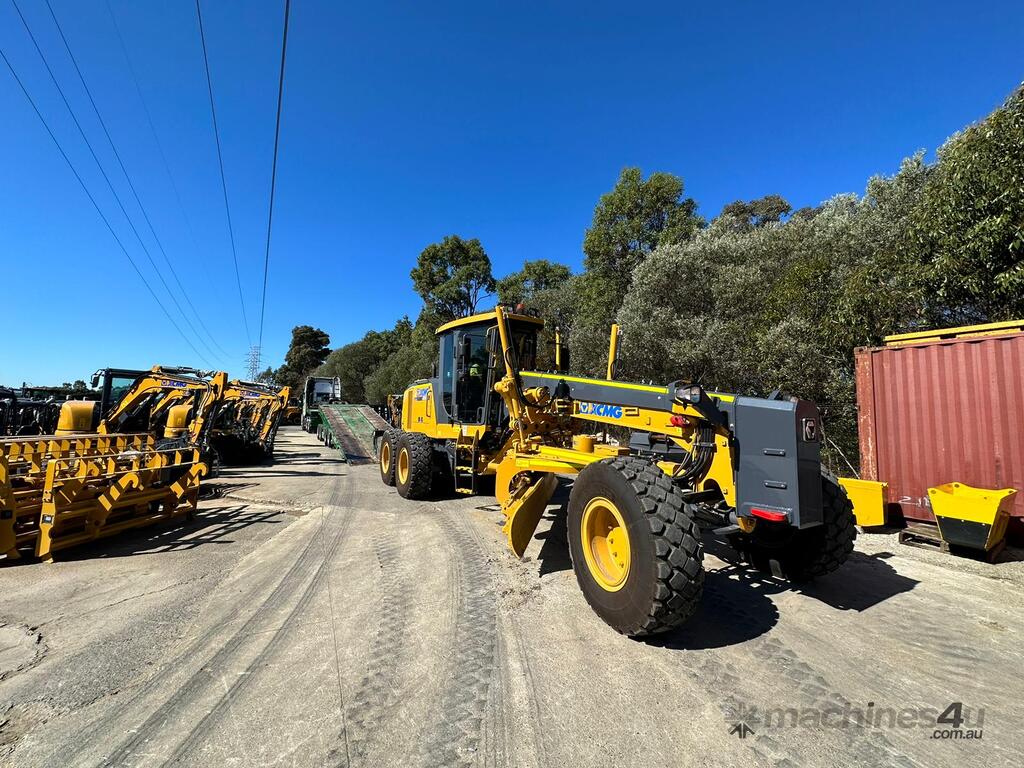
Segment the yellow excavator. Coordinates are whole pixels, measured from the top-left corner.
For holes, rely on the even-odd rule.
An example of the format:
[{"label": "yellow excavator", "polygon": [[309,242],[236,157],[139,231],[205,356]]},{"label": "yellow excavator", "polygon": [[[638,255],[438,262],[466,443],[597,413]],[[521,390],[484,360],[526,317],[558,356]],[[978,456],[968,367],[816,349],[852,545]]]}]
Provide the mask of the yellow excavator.
[{"label": "yellow excavator", "polygon": [[182,367],[165,367],[157,365],[148,371],[108,368],[97,372],[93,378],[93,387],[100,390],[100,401],[69,401],[62,404],[55,435],[66,436],[85,433],[106,434],[130,434],[147,433],[153,435],[159,447],[196,446],[206,454],[213,422],[227,386],[227,374]]},{"label": "yellow excavator", "polygon": [[227,463],[240,463],[267,458],[273,454],[273,446],[277,431],[288,404],[291,389],[287,387],[278,390],[260,383],[237,380],[229,381],[223,393],[213,429],[212,441],[220,456]]},{"label": "yellow excavator", "polygon": [[[757,398],[708,391],[683,379],[659,386],[613,379],[619,335],[613,325],[606,379],[573,376],[562,369],[568,354],[555,333],[555,371],[536,371],[537,337],[544,322],[526,311],[499,306],[493,310],[450,322],[438,328],[439,352],[433,377],[415,382],[403,393],[399,421],[374,436],[381,478],[407,499],[420,499],[446,492],[473,494],[488,490],[491,482],[505,518],[503,531],[513,552],[521,558],[556,487],[558,475],[575,475],[567,510],[568,543],[576,578],[588,602],[602,619],[624,635],[645,637],[683,624],[698,606],[704,582],[702,532],[710,530],[727,539],[756,565],[797,583],[834,571],[848,559],[856,535],[852,507],[841,485],[820,466],[820,416],[813,402],[779,395]],[[612,428],[631,437],[627,446],[606,436]]]},{"label": "yellow excavator", "polygon": [[61,405],[56,434],[0,439],[0,555],[10,560],[30,554],[48,561],[60,550],[136,527],[192,515],[197,510],[201,479],[213,468],[208,436],[227,382],[227,374],[157,366],[149,371],[106,369],[95,374],[92,387],[99,388],[101,401],[68,401]]}]

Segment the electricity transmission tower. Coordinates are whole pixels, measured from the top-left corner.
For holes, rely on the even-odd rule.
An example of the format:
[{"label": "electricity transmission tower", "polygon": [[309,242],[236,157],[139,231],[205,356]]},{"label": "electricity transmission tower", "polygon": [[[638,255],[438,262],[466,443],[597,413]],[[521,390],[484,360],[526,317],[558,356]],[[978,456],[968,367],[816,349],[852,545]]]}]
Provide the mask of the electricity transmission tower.
[{"label": "electricity transmission tower", "polygon": [[259,345],[253,345],[250,348],[247,358],[248,381],[256,381],[260,371],[260,367],[261,349]]}]

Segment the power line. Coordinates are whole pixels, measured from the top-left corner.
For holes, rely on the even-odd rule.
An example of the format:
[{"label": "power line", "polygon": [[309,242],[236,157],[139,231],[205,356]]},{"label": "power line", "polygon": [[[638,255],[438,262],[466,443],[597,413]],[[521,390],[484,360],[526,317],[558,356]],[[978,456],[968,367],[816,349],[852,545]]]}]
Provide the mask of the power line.
[{"label": "power line", "polygon": [[268,278],[273,213],[276,185],[276,174],[278,155],[283,96],[290,8],[290,0],[285,0],[284,20],[277,106],[272,168],[268,215],[265,255],[258,344],[256,349],[261,350],[263,333],[266,293]]},{"label": "power line", "polygon": [[198,356],[203,357],[175,321],[165,306],[161,301],[118,236],[96,201],[48,124],[14,68],[0,46],[0,55],[9,70],[62,157],[77,180],[106,227],[145,286],[154,300],[161,309],[169,321],[182,337],[188,345]]},{"label": "power line", "polygon": [[222,152],[216,115],[211,73],[209,65],[207,48],[202,18],[200,0],[196,0],[196,9],[210,103],[212,121],[215,139],[227,221],[241,309],[248,342],[251,346],[251,336],[248,325],[238,263],[237,254],[231,218]]},{"label": "power line", "polygon": [[[164,168],[173,191],[178,208],[184,220],[192,242],[198,252],[199,244],[190,218],[184,206],[180,191],[171,168],[147,103],[121,31],[109,1],[107,0],[106,6],[130,75],[132,79],[144,113]],[[197,318],[200,324],[220,353],[225,357],[229,355],[210,333],[202,319],[201,315],[197,314]]]},{"label": "power line", "polygon": [[[16,0],[10,0],[19,16],[31,40],[51,79],[109,189],[140,245],[150,264],[163,286],[196,337],[201,339],[164,279],[162,274],[157,266],[102,165],[77,117],[46,58]],[[198,356],[208,364],[210,363],[206,356],[196,350]]]},{"label": "power line", "polygon": [[[45,0],[46,4],[63,43],[105,136],[153,238],[157,245],[169,270],[188,305],[201,325],[202,321],[165,250],[163,245],[142,202],[91,92],[60,24],[49,0]],[[197,336],[214,356],[218,354],[203,339],[197,332]],[[207,335],[216,343],[208,329],[203,325]]]}]

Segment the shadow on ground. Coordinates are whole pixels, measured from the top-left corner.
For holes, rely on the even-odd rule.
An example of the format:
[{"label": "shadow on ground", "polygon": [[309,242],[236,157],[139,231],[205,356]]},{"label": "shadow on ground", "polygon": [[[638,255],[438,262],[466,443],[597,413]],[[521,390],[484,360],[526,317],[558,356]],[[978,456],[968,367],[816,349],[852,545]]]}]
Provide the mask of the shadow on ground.
[{"label": "shadow on ground", "polygon": [[275,510],[250,510],[248,504],[230,504],[201,510],[193,518],[126,531],[108,539],[101,539],[57,553],[57,558],[62,561],[71,561],[130,556],[187,550],[209,545],[226,544],[234,541],[230,536],[247,527],[258,524],[277,524],[286,513]]}]

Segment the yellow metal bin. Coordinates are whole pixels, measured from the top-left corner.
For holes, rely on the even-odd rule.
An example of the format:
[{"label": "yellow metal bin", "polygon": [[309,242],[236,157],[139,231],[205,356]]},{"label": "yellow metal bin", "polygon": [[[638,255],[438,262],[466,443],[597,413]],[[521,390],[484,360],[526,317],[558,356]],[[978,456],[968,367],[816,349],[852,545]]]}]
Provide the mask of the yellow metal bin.
[{"label": "yellow metal bin", "polygon": [[851,478],[838,478],[839,482],[846,491],[852,505],[857,524],[862,527],[878,527],[886,524],[885,513],[888,483]]},{"label": "yellow metal bin", "polygon": [[1000,544],[1005,536],[1010,508],[1017,489],[992,490],[972,487],[958,482],[953,482],[929,488],[928,493],[942,539],[948,544],[988,551]]}]

